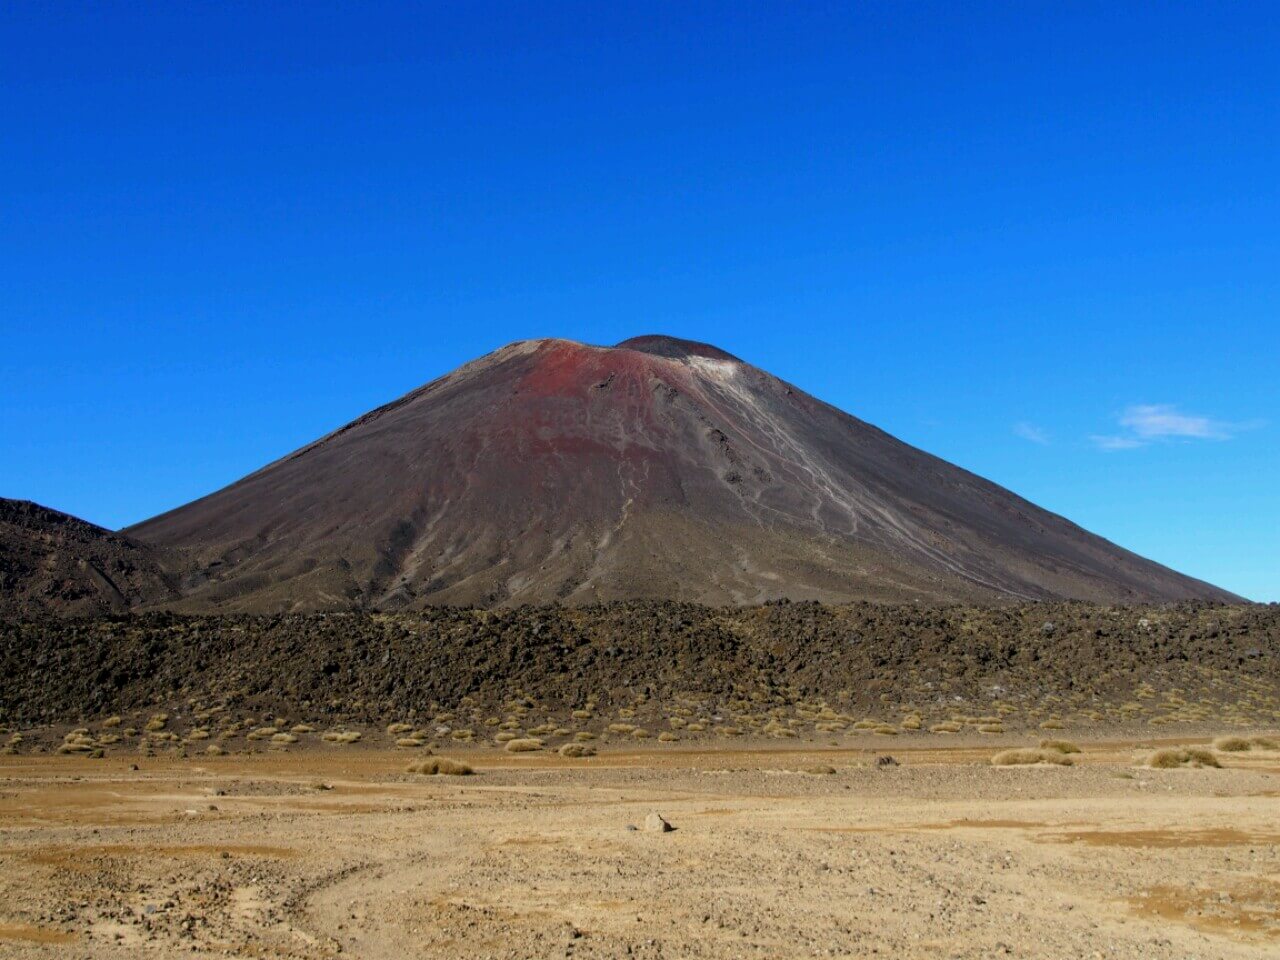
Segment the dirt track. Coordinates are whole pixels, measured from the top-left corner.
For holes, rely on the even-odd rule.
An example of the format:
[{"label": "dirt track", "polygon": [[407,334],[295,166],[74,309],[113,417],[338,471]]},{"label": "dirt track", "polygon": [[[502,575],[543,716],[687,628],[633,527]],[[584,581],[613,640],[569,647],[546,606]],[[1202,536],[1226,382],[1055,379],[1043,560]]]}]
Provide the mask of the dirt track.
[{"label": "dirt track", "polygon": [[[1224,755],[1225,770],[1136,769],[1134,742],[1098,741],[1071,767],[995,768],[986,763],[991,746],[892,749],[901,766],[877,768],[874,752],[849,749],[657,749],[609,753],[587,760],[471,752],[478,776],[452,778],[407,776],[404,753],[334,749],[203,759],[0,757],[0,956],[505,957],[1253,957],[1274,956],[1280,936],[1280,753]],[[643,819],[657,809],[678,828],[670,834],[646,833]],[[835,773],[805,773],[822,764]]]}]

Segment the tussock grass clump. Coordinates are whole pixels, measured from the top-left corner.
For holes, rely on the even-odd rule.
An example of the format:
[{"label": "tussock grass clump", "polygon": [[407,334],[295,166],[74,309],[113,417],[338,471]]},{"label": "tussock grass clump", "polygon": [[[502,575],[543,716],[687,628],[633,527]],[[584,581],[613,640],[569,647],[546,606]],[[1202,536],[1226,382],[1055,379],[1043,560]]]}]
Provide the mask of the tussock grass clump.
[{"label": "tussock grass clump", "polygon": [[1201,748],[1165,748],[1154,751],[1145,761],[1146,766],[1153,769],[1176,769],[1184,766],[1217,768],[1222,765],[1211,751]]},{"label": "tussock grass clump", "polygon": [[517,753],[522,752],[531,752],[543,749],[543,741],[536,738],[522,738],[507,741],[504,749],[509,752]]},{"label": "tussock grass clump", "polygon": [[102,727],[116,727],[122,725],[122,718],[119,716],[111,716],[102,721]]},{"label": "tussock grass clump", "polygon": [[834,775],[837,771],[833,766],[825,765],[817,765],[805,769],[804,772],[811,775]]},{"label": "tussock grass clump", "polygon": [[607,732],[615,734],[631,734],[636,728],[634,724],[624,723],[610,723],[607,728]]},{"label": "tussock grass clump", "polygon": [[1247,751],[1252,747],[1251,741],[1243,737],[1235,736],[1225,736],[1217,738],[1213,742],[1213,748],[1218,751],[1225,752],[1242,752]]},{"label": "tussock grass clump", "polygon": [[1271,736],[1255,736],[1250,739],[1251,746],[1257,749],[1267,751],[1280,751],[1280,738]]},{"label": "tussock grass clump", "polygon": [[929,727],[929,732],[937,734],[953,734],[962,731],[962,724],[954,721],[947,721],[934,724]]},{"label": "tussock grass clump", "polygon": [[587,742],[595,740],[596,738],[595,734],[588,731],[580,731],[574,735],[574,739],[579,742]]},{"label": "tussock grass clump", "polygon": [[580,743],[567,743],[559,748],[558,752],[560,756],[568,758],[584,758],[596,755],[596,749],[592,746]]},{"label": "tussock grass clump", "polygon": [[664,731],[659,734],[657,738],[659,742],[669,743],[679,741],[679,736],[671,731]]},{"label": "tussock grass clump", "polygon": [[494,740],[499,743],[506,743],[519,738],[519,733],[507,730],[505,731],[501,731],[494,736]]},{"label": "tussock grass clump", "polygon": [[415,737],[402,737],[396,739],[395,744],[396,748],[406,748],[410,749],[423,747],[425,740]]},{"label": "tussock grass clump", "polygon": [[386,734],[393,736],[409,732],[413,730],[413,724],[402,722],[396,722],[388,725],[385,729]]},{"label": "tussock grass clump", "polygon": [[978,732],[984,734],[1001,734],[1005,732],[1005,728],[1002,723],[984,723],[977,727]]},{"label": "tussock grass clump", "polygon": [[291,733],[298,734],[314,733],[314,727],[308,724],[301,723],[293,726],[290,730]]},{"label": "tussock grass clump", "polygon": [[157,732],[163,730],[167,724],[167,715],[160,714],[151,718],[146,724],[144,729],[149,732]]},{"label": "tussock grass clump", "polygon": [[896,728],[888,724],[884,724],[876,727],[872,730],[872,734],[886,736],[896,736],[899,732]]},{"label": "tussock grass clump", "polygon": [[1065,725],[1062,721],[1055,719],[1050,719],[1043,722],[1039,725],[1040,729],[1049,730],[1058,730],[1065,729]]},{"label": "tussock grass clump", "polygon": [[278,732],[271,737],[271,743],[278,745],[286,745],[298,742],[298,736],[287,732]]},{"label": "tussock grass clump", "polygon": [[1055,750],[1051,750],[1035,748],[1016,748],[999,752],[991,758],[991,764],[997,766],[1012,766],[1046,764],[1068,766],[1072,764],[1071,758],[1065,754]]},{"label": "tussock grass clump", "polygon": [[1058,739],[1042,739],[1039,743],[1040,748],[1046,750],[1053,750],[1065,754],[1075,754],[1083,752],[1078,746],[1070,741]]},{"label": "tussock grass clump", "polygon": [[582,709],[574,709],[571,714],[574,719],[584,720],[592,718],[592,713],[590,710]]},{"label": "tussock grass clump", "polygon": [[468,776],[474,774],[473,768],[464,763],[447,758],[439,757],[434,757],[410,764],[406,772],[424,775]]},{"label": "tussock grass clump", "polygon": [[226,751],[220,746],[216,744],[210,744],[205,748],[205,753],[210,756],[218,756],[225,755]]},{"label": "tussock grass clump", "polygon": [[360,731],[336,730],[326,731],[322,736],[322,740],[326,742],[338,744],[351,744],[357,742],[363,737]]}]

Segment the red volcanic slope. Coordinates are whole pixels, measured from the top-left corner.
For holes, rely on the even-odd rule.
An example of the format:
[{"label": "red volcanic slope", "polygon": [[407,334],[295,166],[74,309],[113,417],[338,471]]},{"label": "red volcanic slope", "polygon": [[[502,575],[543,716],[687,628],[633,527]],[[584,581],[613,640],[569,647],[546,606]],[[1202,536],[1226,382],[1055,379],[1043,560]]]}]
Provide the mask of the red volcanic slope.
[{"label": "red volcanic slope", "polygon": [[991,483],[896,440],[711,345],[647,335],[607,348],[554,339],[514,342],[402,397],[223,490],[128,530],[137,539],[187,551],[195,566],[184,587],[188,607],[277,611],[356,607],[390,609],[434,603],[509,603],[655,597],[730,604],[789,599],[981,600],[1062,597],[1123,601],[1233,597],[1129,553]]}]

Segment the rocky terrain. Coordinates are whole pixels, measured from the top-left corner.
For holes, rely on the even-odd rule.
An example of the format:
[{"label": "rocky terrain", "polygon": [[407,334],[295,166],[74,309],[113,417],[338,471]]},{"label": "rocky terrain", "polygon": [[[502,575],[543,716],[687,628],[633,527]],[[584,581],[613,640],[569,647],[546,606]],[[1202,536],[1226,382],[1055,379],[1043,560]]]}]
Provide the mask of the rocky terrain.
[{"label": "rocky terrain", "polygon": [[167,571],[170,557],[129,537],[30,502],[0,498],[0,617],[35,616],[50,612],[73,616],[119,613],[141,606],[166,603],[177,599],[176,578]]},{"label": "rocky terrain", "polygon": [[213,494],[127,529],[128,536],[182,554],[181,609],[192,612],[288,612],[418,609],[437,604],[500,606],[561,601],[575,604],[637,598],[751,605],[769,600],[972,602],[1063,598],[1129,603],[1199,599],[1230,601],[1240,598],[1130,553],[985,480],[906,444],[715,346],[648,335],[607,348],[554,339],[516,342],[411,392]]},{"label": "rocky terrain", "polygon": [[0,723],[73,724],[118,714],[140,729],[155,711],[171,715],[159,748],[180,747],[191,728],[211,734],[246,715],[314,725],[363,724],[376,731],[396,720],[426,727],[430,739],[490,741],[501,731],[562,730],[556,743],[621,722],[655,734],[675,729],[682,738],[721,736],[726,730],[775,736],[853,731],[857,723],[915,730],[953,721],[1019,730],[1058,720],[1080,724],[1274,721],[1280,687],[1280,606],[1191,603],[1165,607],[1103,607],[1078,603],[924,609],[869,604],[780,603],[748,608],[636,601],[583,607],[525,607],[501,610],[440,608],[417,613],[199,617],[166,613],[78,620],[52,619],[0,622]]}]

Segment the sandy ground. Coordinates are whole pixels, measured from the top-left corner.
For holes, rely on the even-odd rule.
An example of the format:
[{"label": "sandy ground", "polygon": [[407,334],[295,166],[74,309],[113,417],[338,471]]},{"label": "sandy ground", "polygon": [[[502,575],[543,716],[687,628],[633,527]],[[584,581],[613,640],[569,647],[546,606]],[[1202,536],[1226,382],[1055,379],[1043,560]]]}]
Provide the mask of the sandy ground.
[{"label": "sandy ground", "polygon": [[[892,747],[899,766],[879,767],[873,750],[761,747],[650,749],[569,761],[548,755],[467,754],[478,775],[466,778],[411,776],[404,752],[325,749],[207,759],[0,757],[0,957],[643,957],[1274,957],[1280,949],[1280,754],[1224,755],[1225,769],[1159,771],[1136,768],[1134,741],[1091,742],[1073,767],[997,768],[988,764],[992,746]],[[678,829],[665,834],[643,829],[648,813],[658,811]]]}]

